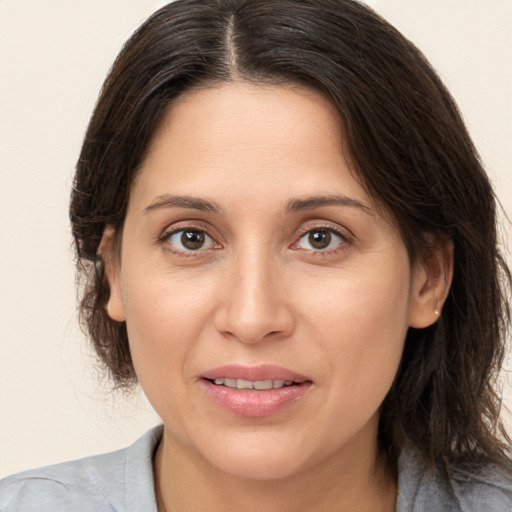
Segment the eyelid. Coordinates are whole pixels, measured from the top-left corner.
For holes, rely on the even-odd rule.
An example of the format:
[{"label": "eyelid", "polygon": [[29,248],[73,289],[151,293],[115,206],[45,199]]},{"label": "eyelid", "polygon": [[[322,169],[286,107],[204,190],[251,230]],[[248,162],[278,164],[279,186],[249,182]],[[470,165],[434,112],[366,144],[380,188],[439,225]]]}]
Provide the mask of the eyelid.
[{"label": "eyelid", "polygon": [[160,241],[166,238],[170,235],[179,231],[188,229],[191,230],[203,231],[204,232],[213,239],[218,239],[219,237],[213,229],[210,224],[204,222],[204,221],[193,219],[186,219],[188,220],[178,221],[166,226],[157,237]]},{"label": "eyelid", "polygon": [[[222,248],[222,244],[218,241],[219,237],[215,234],[212,234],[213,229],[206,223],[196,220],[186,220],[177,222],[166,227],[163,231],[157,238],[157,243],[165,244],[165,249],[172,253],[186,257],[197,256],[209,250]],[[188,230],[204,232],[206,236],[212,240],[213,247],[204,249],[202,248],[195,251],[191,250],[181,250],[171,245],[168,241],[171,236],[179,232]]]},{"label": "eyelid", "polygon": [[318,230],[323,229],[334,232],[340,236],[344,239],[348,241],[352,241],[356,238],[354,234],[347,228],[339,224],[330,221],[320,220],[315,220],[304,224],[300,227],[295,236],[297,239],[310,232],[316,229]]},{"label": "eyelid", "polygon": [[302,238],[309,233],[316,230],[324,230],[332,232],[341,239],[340,245],[349,246],[354,242],[355,236],[348,228],[332,222],[319,220],[315,221],[312,221],[300,227],[294,238],[294,242],[289,247],[293,249],[311,253],[320,253],[324,255],[337,252],[342,248],[338,246],[330,249],[321,249],[315,250],[301,249],[296,247]]},{"label": "eyelid", "polygon": [[[199,252],[207,250],[213,248],[215,243],[213,239],[209,235],[203,231],[190,228],[186,229],[180,229],[169,233],[166,238],[166,241],[168,241],[169,245],[181,252],[187,253],[192,252]],[[201,233],[204,237],[204,245],[196,249],[179,248],[175,242],[173,242],[173,238],[180,234],[188,233],[193,232]]]}]

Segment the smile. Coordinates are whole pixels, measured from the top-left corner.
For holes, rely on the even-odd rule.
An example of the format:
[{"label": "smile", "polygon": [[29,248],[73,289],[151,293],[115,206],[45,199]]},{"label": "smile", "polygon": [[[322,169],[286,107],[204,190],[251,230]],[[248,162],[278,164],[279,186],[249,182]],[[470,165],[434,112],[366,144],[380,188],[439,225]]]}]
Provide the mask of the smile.
[{"label": "smile", "polygon": [[284,411],[304,398],[313,385],[313,381],[306,376],[285,368],[269,365],[248,366],[235,364],[224,366],[210,370],[202,374],[199,382],[207,397],[215,404],[225,411],[238,416],[250,418],[265,417]]},{"label": "smile", "polygon": [[216,385],[232,388],[251,390],[264,390],[277,389],[293,385],[294,381],[276,380],[263,380],[253,381],[241,379],[221,378],[217,378],[212,382]]}]

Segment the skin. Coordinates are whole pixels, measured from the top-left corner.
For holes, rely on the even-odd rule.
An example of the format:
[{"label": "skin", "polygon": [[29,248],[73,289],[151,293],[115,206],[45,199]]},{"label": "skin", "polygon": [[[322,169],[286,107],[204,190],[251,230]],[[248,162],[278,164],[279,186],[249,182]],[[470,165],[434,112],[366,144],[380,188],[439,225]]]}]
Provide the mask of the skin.
[{"label": "skin", "polygon": [[[131,351],[139,382],[164,423],[164,436],[155,458],[156,490],[159,510],[181,511],[272,511],[395,510],[397,476],[377,451],[378,410],[396,374],[408,326],[424,327],[434,322],[447,292],[451,268],[449,248],[443,247],[424,263],[411,266],[405,246],[392,222],[381,216],[354,176],[343,153],[341,124],[331,104],[317,93],[304,88],[233,83],[187,93],[172,105],[154,137],[131,191],[119,256],[115,253],[112,229],[106,229],[100,250],[105,262],[112,294],[106,308],[113,319],[127,322]],[[261,418],[240,417],[221,408],[208,397],[198,382],[203,371],[229,363],[278,365],[306,375],[313,383],[304,396],[280,412]],[[192,229],[206,233],[205,244],[195,251],[181,245],[181,230]],[[325,249],[312,247],[310,232],[332,237]],[[170,196],[194,198],[195,203],[173,205]],[[197,199],[215,204],[218,212],[198,208]]]}]

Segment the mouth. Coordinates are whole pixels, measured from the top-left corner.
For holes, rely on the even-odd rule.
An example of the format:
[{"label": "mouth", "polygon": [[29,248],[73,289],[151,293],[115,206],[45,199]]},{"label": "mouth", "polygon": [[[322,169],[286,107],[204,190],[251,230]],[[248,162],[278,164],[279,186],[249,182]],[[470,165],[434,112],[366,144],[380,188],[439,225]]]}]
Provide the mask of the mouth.
[{"label": "mouth", "polygon": [[[287,385],[299,384],[313,380],[308,377],[292,370],[279,366],[267,364],[262,364],[255,366],[249,366],[238,364],[230,364],[209,370],[203,373],[201,377],[208,380],[217,385],[224,385],[232,388],[246,385],[256,389],[261,385],[266,386],[262,389],[269,389],[273,388],[275,383],[277,388]],[[272,386],[267,388],[271,382]]]},{"label": "mouth", "polygon": [[268,379],[264,380],[257,380],[253,381],[249,380],[229,378],[225,377],[226,378],[206,379],[213,384],[217,386],[223,386],[229,388],[241,390],[253,390],[262,391],[274,389],[279,389],[290,386],[302,384],[307,381],[277,380]]},{"label": "mouth", "polygon": [[224,410],[238,416],[255,418],[273,415],[286,409],[301,400],[312,386],[313,381],[305,376],[284,368],[271,365],[262,365],[255,367],[239,365],[227,365],[207,372],[201,376],[200,381],[205,392],[210,399]]}]

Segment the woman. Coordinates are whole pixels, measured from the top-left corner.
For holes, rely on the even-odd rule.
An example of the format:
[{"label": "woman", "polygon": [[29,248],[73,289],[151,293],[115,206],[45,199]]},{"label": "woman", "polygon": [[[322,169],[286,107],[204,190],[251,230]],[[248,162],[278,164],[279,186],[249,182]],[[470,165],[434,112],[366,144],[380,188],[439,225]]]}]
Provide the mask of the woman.
[{"label": "woman", "polygon": [[170,4],[153,15],[125,45],[105,84],[88,129],[77,168],[70,209],[80,274],[85,280],[82,311],[92,342],[118,386],[139,382],[164,423],[128,449],[13,476],[0,483],[1,510],[242,510],[299,511],[511,510],[512,500],[508,438],[499,421],[499,401],[492,384],[502,361],[509,311],[505,299],[511,277],[496,245],[495,202],[492,190],[450,95],[417,49],[369,9],[349,0],[298,1],[186,0]]}]

